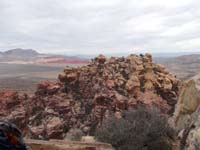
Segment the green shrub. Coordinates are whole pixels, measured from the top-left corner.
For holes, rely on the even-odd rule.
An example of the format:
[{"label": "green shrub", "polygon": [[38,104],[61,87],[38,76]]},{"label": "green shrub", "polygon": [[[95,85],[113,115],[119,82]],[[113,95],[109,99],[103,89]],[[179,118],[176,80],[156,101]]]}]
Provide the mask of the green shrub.
[{"label": "green shrub", "polygon": [[128,111],[123,113],[123,117],[120,119],[116,119],[112,114],[108,119],[104,120],[103,124],[101,128],[97,130],[96,135],[97,140],[108,143],[112,144],[113,147],[117,150],[171,150],[172,148],[170,141],[170,137],[173,137],[174,132],[172,128],[169,127],[167,120],[167,118],[160,113],[156,108],[150,108],[140,107],[137,109]]}]

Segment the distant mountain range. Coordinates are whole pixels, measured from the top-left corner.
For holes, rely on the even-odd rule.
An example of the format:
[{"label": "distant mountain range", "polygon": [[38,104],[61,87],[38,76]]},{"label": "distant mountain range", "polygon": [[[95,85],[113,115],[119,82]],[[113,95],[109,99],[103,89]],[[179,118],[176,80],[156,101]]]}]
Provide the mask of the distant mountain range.
[{"label": "distant mountain range", "polygon": [[[4,63],[23,64],[84,64],[88,62],[90,58],[92,58],[96,56],[94,55],[81,55],[73,56],[50,54],[45,54],[39,53],[35,50],[31,49],[25,49],[17,48],[19,49],[14,49],[3,52],[0,52],[0,63]],[[178,78],[183,79],[187,79],[191,77],[200,72],[200,53],[197,52],[193,54],[188,52],[184,53],[154,53],[152,54],[155,62],[158,63],[162,64],[171,72],[175,74]],[[115,56],[127,56],[128,54],[123,53],[125,54],[113,54],[114,57]],[[105,55],[108,57],[112,56],[112,55],[108,54],[110,55]]]},{"label": "distant mountain range", "polygon": [[50,64],[54,63],[55,64],[57,63],[62,64],[60,63],[69,64],[78,64],[87,63],[88,61],[87,59],[73,56],[56,55],[50,54],[43,54],[39,53],[35,50],[31,49],[24,49],[18,48],[16,49],[12,49],[4,52],[0,52],[0,63],[16,63],[21,64],[19,63],[26,64],[35,64],[33,63],[42,64]]},{"label": "distant mountain range", "polygon": [[176,75],[177,75],[178,78],[183,79],[183,80],[188,79],[193,76],[199,73],[200,73],[200,54],[193,54],[189,55],[185,55],[176,57],[172,57],[168,58],[160,57],[154,58],[154,61],[157,63],[159,63],[165,66],[168,70]]},{"label": "distant mountain range", "polygon": [[[182,56],[187,55],[200,54],[200,50],[199,52],[194,52],[190,51],[192,52],[173,52],[175,53],[165,52],[155,53],[151,53],[154,58],[169,58]],[[129,55],[130,54],[132,54],[130,53],[108,53],[106,54],[102,54],[105,55],[107,57],[115,56],[116,57],[120,57],[125,56],[125,57]],[[77,57],[90,59],[95,57],[98,55],[96,54],[97,55],[93,54],[75,54],[72,56],[77,56]],[[135,53],[134,50],[132,53],[135,54],[140,55],[138,54],[143,54],[146,52],[137,53],[139,52]],[[64,55],[66,54],[61,54]]]}]

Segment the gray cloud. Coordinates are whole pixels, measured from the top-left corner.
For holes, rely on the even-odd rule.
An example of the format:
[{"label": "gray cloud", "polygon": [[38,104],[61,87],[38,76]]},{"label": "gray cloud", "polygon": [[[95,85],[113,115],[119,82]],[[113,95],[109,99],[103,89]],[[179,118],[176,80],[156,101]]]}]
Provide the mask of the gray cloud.
[{"label": "gray cloud", "polygon": [[109,53],[118,52],[122,53],[138,51],[142,51],[161,52],[165,51],[169,52],[180,51],[196,51],[200,50],[200,0],[170,0],[166,1],[154,0],[102,0],[98,1],[92,0],[30,0],[0,0],[0,49],[3,50],[19,47],[36,49],[42,52],[49,52],[54,53],[58,52],[63,53],[74,53],[78,54],[97,53]]}]

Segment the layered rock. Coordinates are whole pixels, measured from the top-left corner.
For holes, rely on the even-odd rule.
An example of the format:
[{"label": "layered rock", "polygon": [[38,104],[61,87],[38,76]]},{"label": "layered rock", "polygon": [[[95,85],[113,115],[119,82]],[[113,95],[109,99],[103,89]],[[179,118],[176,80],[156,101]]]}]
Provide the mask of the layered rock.
[{"label": "layered rock", "polygon": [[176,127],[180,133],[180,149],[183,150],[198,150],[200,147],[200,74],[185,82],[181,90],[180,96],[178,102],[176,106],[175,115],[174,113],[175,123]]},{"label": "layered rock", "polygon": [[[164,67],[153,63],[152,58],[150,54],[143,55],[131,55],[127,57],[112,57],[108,59],[102,55],[100,55],[91,61],[88,65],[80,67],[71,67],[67,66],[59,76],[59,82],[44,82],[38,85],[38,88],[34,96],[28,98],[27,102],[22,108],[27,109],[26,113],[28,117],[28,124],[24,124],[28,126],[27,136],[38,139],[47,139],[58,138],[62,139],[66,137],[67,132],[73,129],[77,129],[86,135],[93,135],[96,128],[101,126],[103,119],[111,113],[114,113],[116,117],[120,118],[122,111],[134,108],[140,105],[144,105],[148,107],[154,106],[160,109],[164,114],[172,114],[174,107],[176,103],[179,89],[180,81],[175,78],[175,76],[166,71]],[[25,100],[21,100],[21,104]]]}]

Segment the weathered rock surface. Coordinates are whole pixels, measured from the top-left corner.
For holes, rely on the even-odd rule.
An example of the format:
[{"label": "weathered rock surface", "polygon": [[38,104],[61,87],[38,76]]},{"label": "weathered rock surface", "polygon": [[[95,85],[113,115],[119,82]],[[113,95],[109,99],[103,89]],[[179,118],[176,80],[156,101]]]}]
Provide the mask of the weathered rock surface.
[{"label": "weathered rock surface", "polygon": [[175,115],[174,113],[176,127],[180,132],[180,149],[183,150],[198,150],[200,147],[200,74],[185,82],[185,83],[182,88],[178,102],[176,106]]},{"label": "weathered rock surface", "polygon": [[[59,82],[44,82],[38,85],[38,88],[34,96],[20,99],[20,95],[17,101],[13,100],[16,98],[11,98],[11,102],[8,106],[6,105],[4,117],[14,110],[18,112],[9,119],[18,118],[13,121],[19,120],[19,124],[19,125],[28,126],[25,132],[28,137],[39,139],[62,139],[66,138],[67,132],[73,129],[78,129],[86,135],[92,135],[97,127],[100,127],[103,120],[110,113],[115,113],[116,117],[120,118],[121,112],[128,109],[137,107],[139,105],[144,105],[149,107],[154,106],[158,107],[164,114],[172,114],[177,100],[180,82],[175,76],[166,71],[164,67],[153,63],[150,53],[143,55],[131,55],[125,58],[123,57],[112,57],[108,59],[101,55],[91,61],[88,65],[80,67],[71,67],[67,66],[59,76]],[[4,102],[8,103],[10,99],[3,98],[0,103]],[[19,107],[20,111],[15,110]],[[20,120],[21,116],[23,119]]]},{"label": "weathered rock surface", "polygon": [[3,119],[9,120],[15,123],[19,128],[24,130],[25,129],[24,126],[28,122],[27,119],[26,107],[23,106],[27,105],[28,96],[25,94],[20,94],[14,91],[9,90],[11,91],[6,91],[0,92],[0,118]]},{"label": "weathered rock surface", "polygon": [[63,141],[55,140],[46,141],[32,140],[26,140],[26,142],[32,149],[33,150],[112,150],[112,146],[108,144],[100,143],[94,143],[78,142],[67,141],[61,140]]}]

